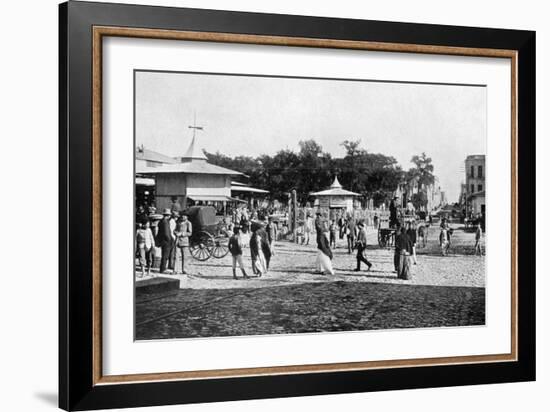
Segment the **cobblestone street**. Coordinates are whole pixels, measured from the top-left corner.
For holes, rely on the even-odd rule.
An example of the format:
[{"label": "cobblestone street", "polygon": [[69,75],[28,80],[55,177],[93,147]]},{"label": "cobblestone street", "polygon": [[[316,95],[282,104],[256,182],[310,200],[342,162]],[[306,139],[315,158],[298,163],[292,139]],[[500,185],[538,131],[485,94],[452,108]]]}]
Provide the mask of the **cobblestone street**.
[{"label": "cobblestone street", "polygon": [[[316,274],[316,245],[299,245],[284,241],[278,242],[269,273],[260,278],[232,280],[231,256],[201,262],[188,258],[186,264],[187,275],[165,275],[180,280],[180,290],[167,296],[141,295],[136,297],[136,339],[147,339],[248,335],[288,333],[476,325],[483,325],[485,321],[485,258],[473,255],[474,235],[460,229],[455,231],[449,256],[441,256],[437,239],[439,231],[432,228],[427,246],[417,250],[418,264],[412,266],[413,279],[408,281],[398,280],[393,269],[393,250],[378,248],[375,231],[369,231],[368,259],[374,264],[371,271],[352,272],[355,267],[355,254],[349,255],[343,240],[339,240],[334,255],[335,276]],[[245,262],[250,265],[249,251],[245,250]]]}]

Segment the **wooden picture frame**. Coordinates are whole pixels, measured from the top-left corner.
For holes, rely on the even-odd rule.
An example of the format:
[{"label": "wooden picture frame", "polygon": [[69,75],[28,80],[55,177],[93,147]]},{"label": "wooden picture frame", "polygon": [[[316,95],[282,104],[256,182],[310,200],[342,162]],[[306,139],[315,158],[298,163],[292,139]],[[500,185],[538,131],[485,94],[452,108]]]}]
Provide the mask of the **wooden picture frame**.
[{"label": "wooden picture frame", "polygon": [[[59,47],[60,53],[59,85],[60,89],[60,150],[59,353],[59,406],[67,410],[79,410],[313,395],[535,380],[535,32],[523,31],[370,21],[97,3],[69,2],[60,5]],[[102,272],[102,95],[102,39],[106,36],[328,48],[487,57],[510,59],[512,70],[512,93],[510,113],[512,136],[511,178],[512,182],[512,237],[511,352],[506,354],[308,365],[292,365],[262,368],[249,368],[108,376],[102,375]]]}]

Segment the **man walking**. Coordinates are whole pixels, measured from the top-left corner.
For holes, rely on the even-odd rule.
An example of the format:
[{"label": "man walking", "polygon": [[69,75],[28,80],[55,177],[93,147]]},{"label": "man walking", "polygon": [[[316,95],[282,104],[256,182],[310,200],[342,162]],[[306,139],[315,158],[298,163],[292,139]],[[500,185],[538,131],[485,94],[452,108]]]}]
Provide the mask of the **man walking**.
[{"label": "man walking", "polygon": [[365,226],[361,220],[358,225],[358,232],[356,246],[357,244],[357,253],[356,257],[357,261],[357,266],[355,271],[361,271],[361,262],[364,262],[368,267],[367,271],[370,271],[372,265],[366,258],[364,252],[366,250],[367,240],[367,234]]}]

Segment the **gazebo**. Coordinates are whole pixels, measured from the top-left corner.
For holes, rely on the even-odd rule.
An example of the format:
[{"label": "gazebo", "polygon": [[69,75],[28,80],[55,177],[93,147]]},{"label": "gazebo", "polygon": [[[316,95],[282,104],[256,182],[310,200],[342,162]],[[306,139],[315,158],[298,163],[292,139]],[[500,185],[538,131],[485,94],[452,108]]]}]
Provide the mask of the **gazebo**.
[{"label": "gazebo", "polygon": [[343,189],[341,184],[339,182],[336,175],[333,184],[327,189],[322,191],[311,193],[312,196],[316,198],[315,205],[320,209],[342,209],[349,212],[353,211],[354,203],[354,199],[360,195],[360,194]]}]

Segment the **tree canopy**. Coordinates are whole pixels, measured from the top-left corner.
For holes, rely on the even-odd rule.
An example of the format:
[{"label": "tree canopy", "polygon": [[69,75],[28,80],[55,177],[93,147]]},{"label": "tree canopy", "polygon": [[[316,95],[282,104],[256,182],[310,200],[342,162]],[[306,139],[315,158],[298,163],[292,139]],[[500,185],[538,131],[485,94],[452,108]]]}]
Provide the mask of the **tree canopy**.
[{"label": "tree canopy", "polygon": [[[299,202],[303,204],[311,198],[310,193],[328,188],[336,175],[345,189],[361,194],[364,199],[373,199],[376,206],[389,199],[406,175],[394,157],[378,153],[371,153],[361,147],[361,140],[344,140],[341,144],[346,152],[344,158],[334,158],[328,153],[313,139],[299,141],[299,151],[294,151],[286,149],[278,151],[275,155],[261,155],[255,158],[244,156],[231,157],[218,153],[205,153],[210,163],[241,172],[248,176],[250,185],[270,191],[272,198],[285,201],[290,190],[296,189]],[[428,181],[433,170],[430,159],[424,155],[414,156],[417,160],[415,171],[424,181]]]}]

